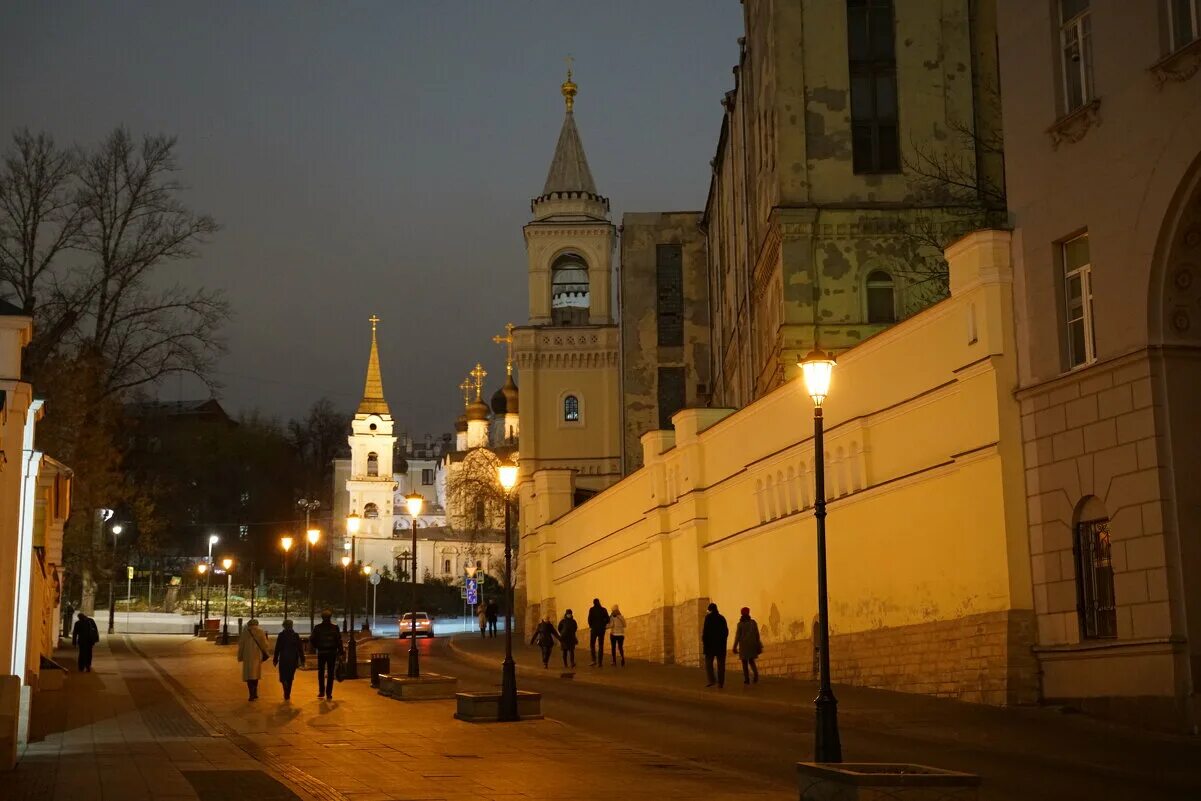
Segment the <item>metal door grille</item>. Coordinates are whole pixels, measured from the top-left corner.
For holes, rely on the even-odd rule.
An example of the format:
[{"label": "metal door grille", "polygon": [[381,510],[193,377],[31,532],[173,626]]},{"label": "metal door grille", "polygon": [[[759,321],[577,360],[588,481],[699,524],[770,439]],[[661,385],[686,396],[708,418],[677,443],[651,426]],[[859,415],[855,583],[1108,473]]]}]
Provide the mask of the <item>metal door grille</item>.
[{"label": "metal door grille", "polygon": [[1081,521],[1076,527],[1075,550],[1077,569],[1078,609],[1083,639],[1116,638],[1116,609],[1110,541],[1109,519]]}]

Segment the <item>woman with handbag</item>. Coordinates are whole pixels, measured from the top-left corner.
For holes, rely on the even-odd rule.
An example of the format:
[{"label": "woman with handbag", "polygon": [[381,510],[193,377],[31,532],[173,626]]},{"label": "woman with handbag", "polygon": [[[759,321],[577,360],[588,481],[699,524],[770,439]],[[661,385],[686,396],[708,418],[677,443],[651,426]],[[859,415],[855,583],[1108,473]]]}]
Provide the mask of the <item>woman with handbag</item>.
[{"label": "woman with handbag", "polygon": [[757,683],[759,677],[756,660],[763,650],[758,624],[750,615],[749,607],[743,607],[736,630],[733,650],[741,659],[744,676],[744,684]]},{"label": "woman with handbag", "polygon": [[262,670],[262,663],[271,657],[266,633],[261,628],[257,619],[251,619],[239,636],[237,651],[238,661],[242,663],[242,670],[243,680],[248,684],[249,701],[257,700],[257,689]]}]

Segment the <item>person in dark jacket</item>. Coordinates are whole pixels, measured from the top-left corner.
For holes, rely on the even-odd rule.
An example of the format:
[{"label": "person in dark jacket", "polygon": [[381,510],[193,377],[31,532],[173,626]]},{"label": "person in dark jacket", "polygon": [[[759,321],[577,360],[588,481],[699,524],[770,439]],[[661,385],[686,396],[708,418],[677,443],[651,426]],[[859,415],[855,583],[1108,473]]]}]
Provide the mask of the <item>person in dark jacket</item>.
[{"label": "person in dark jacket", "polygon": [[72,629],[72,645],[77,646],[79,650],[77,663],[79,672],[91,672],[92,652],[95,645],[100,639],[97,626],[94,620],[81,611]]},{"label": "person in dark jacket", "polygon": [[576,664],[575,659],[575,649],[578,643],[577,633],[578,629],[578,622],[574,619],[572,609],[567,609],[564,618],[558,623],[558,631],[564,668],[570,667],[574,668]]},{"label": "person in dark jacket", "polygon": [[729,632],[726,620],[718,611],[716,603],[709,603],[708,612],[704,620],[702,634],[702,643],[708,681],[707,686],[712,687],[716,683],[719,689],[724,687],[726,653]]},{"label": "person in dark jacket", "polygon": [[752,672],[754,684],[758,682],[759,676],[755,659],[764,651],[757,622],[750,615],[749,607],[742,607],[740,615],[740,619],[736,627],[733,649],[734,654],[740,655],[744,677],[744,684],[752,683]]},{"label": "person in dark jacket", "polygon": [[561,639],[549,614],[538,624],[530,643],[540,646],[542,659],[545,668],[549,667],[549,660],[555,641]]},{"label": "person in dark jacket", "polygon": [[603,667],[605,632],[610,622],[610,616],[606,608],[602,606],[599,600],[594,598],[593,605],[589,610],[588,621],[590,632],[590,650],[593,666]]},{"label": "person in dark jacket", "polygon": [[497,634],[498,606],[495,600],[488,600],[485,609],[485,614],[489,636],[495,638]]},{"label": "person in dark jacket", "polygon": [[299,636],[295,631],[293,621],[289,619],[283,621],[283,629],[277,637],[273,654],[273,664],[278,668],[280,682],[283,687],[284,701],[290,700],[290,695],[294,678],[297,668],[304,665],[305,660],[303,644]]},{"label": "person in dark jacket", "polygon": [[322,611],[322,622],[314,627],[310,639],[310,645],[317,657],[318,681],[318,698],[332,699],[332,691],[335,678],[335,671],[337,663],[344,651],[341,633],[336,625],[332,621],[332,610],[327,609]]}]

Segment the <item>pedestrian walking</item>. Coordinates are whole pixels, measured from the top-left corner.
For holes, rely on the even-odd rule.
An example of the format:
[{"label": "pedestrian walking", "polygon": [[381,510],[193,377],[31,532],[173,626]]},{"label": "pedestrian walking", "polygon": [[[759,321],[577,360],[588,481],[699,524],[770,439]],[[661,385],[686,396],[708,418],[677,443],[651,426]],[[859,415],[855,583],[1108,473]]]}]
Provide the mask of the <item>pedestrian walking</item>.
[{"label": "pedestrian walking", "polygon": [[549,660],[555,641],[561,639],[552,620],[551,616],[547,615],[538,625],[531,640],[531,644],[535,644],[540,647],[542,659],[545,668],[549,667]]},{"label": "pedestrian walking", "polygon": [[287,619],[283,621],[283,629],[277,637],[275,644],[273,656],[273,663],[278,669],[280,682],[283,688],[284,700],[289,700],[293,682],[297,668],[304,665],[305,660],[303,644],[298,634],[294,629],[294,624],[292,620]]},{"label": "pedestrian walking", "polygon": [[481,638],[485,637],[487,624],[486,606],[483,604],[479,604],[477,617]]},{"label": "pedestrian walking", "polygon": [[605,633],[610,621],[610,616],[607,609],[601,605],[600,600],[594,597],[593,606],[589,609],[588,622],[590,633],[590,652],[592,660],[591,665],[603,668],[604,650],[604,641]]},{"label": "pedestrian walking", "polygon": [[576,667],[575,654],[575,649],[578,643],[577,633],[578,629],[578,622],[574,619],[572,610],[567,608],[564,618],[558,623],[558,631],[562,655],[563,666],[572,668]]},{"label": "pedestrian walking", "polygon": [[331,622],[333,611],[325,608],[322,612],[322,622],[314,626],[310,638],[310,648],[316,654],[318,678],[318,698],[332,699],[332,692],[337,664],[344,652],[342,637],[337,625]]},{"label": "pedestrian walking", "polygon": [[498,606],[494,600],[489,600],[486,605],[485,610],[486,619],[489,636],[495,638],[497,634]]},{"label": "pedestrian walking", "polygon": [[93,648],[100,638],[96,624],[94,620],[81,611],[72,629],[72,645],[79,647],[77,663],[79,672],[91,672]]},{"label": "pedestrian walking", "polygon": [[726,654],[729,631],[726,620],[718,611],[716,603],[709,603],[708,612],[704,620],[702,634],[702,643],[708,681],[707,687],[712,687],[716,683],[719,689],[724,688]]},{"label": "pedestrian walking", "polygon": [[267,635],[261,628],[257,619],[253,617],[239,635],[237,650],[238,661],[242,663],[242,670],[243,680],[248,684],[249,701],[258,700],[258,684],[261,677],[262,663],[271,657]]},{"label": "pedestrian walking", "polygon": [[612,662],[616,667],[619,653],[621,666],[625,667],[624,645],[626,626],[626,621],[617,604],[614,604],[610,616],[610,649]]},{"label": "pedestrian walking", "polygon": [[747,606],[740,609],[740,618],[736,628],[733,648],[733,652],[741,658],[744,680],[744,684],[757,683],[759,677],[756,660],[763,650],[758,624],[750,615],[750,610]]}]

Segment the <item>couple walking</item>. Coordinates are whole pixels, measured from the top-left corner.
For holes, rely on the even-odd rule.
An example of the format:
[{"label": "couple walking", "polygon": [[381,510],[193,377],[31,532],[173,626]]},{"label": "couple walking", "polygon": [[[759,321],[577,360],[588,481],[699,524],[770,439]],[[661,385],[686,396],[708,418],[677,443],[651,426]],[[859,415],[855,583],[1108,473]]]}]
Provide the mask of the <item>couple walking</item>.
[{"label": "couple walking", "polygon": [[[599,599],[595,599],[589,612],[588,621],[590,632],[590,648],[593,666],[603,666],[604,654],[604,636],[606,628],[611,628],[610,637],[612,664],[616,666],[619,652],[622,667],[625,665],[624,648],[626,621],[616,603],[611,613],[601,605]],[[567,609],[564,617],[556,627],[549,615],[540,622],[530,642],[540,646],[544,667],[548,667],[551,653],[556,640],[561,644],[563,667],[575,667],[575,649],[578,644],[578,624],[571,609]]]},{"label": "couple walking", "polygon": [[[725,617],[720,614],[716,603],[710,603],[703,625],[702,634],[702,645],[709,688],[716,684],[719,689],[724,688],[726,654],[729,634],[729,630]],[[745,684],[757,683],[759,678],[756,661],[763,649],[757,622],[752,618],[748,607],[742,607],[736,630],[733,651],[741,658]]]}]

